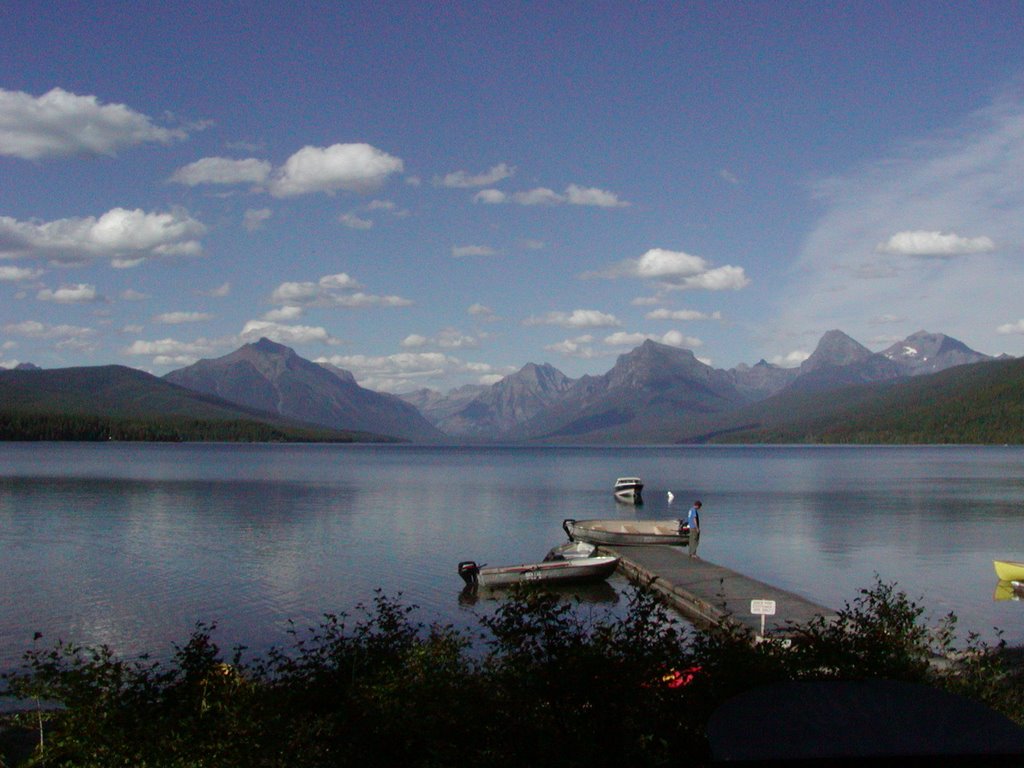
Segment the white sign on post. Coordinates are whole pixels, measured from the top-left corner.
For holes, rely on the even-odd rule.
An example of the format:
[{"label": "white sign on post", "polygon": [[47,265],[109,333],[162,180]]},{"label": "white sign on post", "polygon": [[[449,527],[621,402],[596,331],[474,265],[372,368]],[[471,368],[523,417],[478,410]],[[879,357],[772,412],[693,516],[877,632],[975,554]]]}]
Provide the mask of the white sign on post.
[{"label": "white sign on post", "polygon": [[765,631],[765,615],[775,615],[776,611],[776,603],[774,600],[760,599],[751,599],[750,610],[752,614],[761,616],[761,637],[764,637]]}]

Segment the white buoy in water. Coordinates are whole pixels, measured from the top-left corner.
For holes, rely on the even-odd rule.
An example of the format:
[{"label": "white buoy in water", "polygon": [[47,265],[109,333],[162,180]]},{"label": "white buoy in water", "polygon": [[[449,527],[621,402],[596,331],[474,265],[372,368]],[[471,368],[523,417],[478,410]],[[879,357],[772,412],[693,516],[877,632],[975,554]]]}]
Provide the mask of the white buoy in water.
[{"label": "white buoy in water", "polygon": [[667,494],[668,503],[672,503],[672,502],[674,498],[674,494],[670,491],[668,491]]}]

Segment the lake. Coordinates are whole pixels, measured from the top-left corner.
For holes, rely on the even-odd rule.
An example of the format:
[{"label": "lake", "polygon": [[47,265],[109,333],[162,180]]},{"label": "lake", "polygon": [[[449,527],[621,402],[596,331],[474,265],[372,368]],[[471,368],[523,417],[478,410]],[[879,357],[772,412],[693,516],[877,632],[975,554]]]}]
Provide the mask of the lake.
[{"label": "lake", "polygon": [[[184,643],[197,621],[217,622],[215,638],[225,649],[242,642],[256,652],[287,642],[288,619],[305,628],[325,613],[351,612],[358,603],[372,603],[376,588],[417,607],[415,619],[473,626],[475,613],[494,610],[494,600],[460,601],[459,560],[471,559],[496,565],[536,561],[565,538],[560,522],[567,517],[681,517],[695,498],[703,500],[701,556],[838,609],[878,579],[894,583],[926,608],[933,621],[953,610],[962,631],[973,630],[992,641],[998,626],[1011,643],[1024,643],[1024,602],[994,600],[993,558],[1024,560],[1024,449],[1017,447],[423,447],[403,445],[302,445],[6,443],[0,451],[0,669],[12,667],[41,631],[45,647],[60,639],[87,645],[107,643],[120,654],[167,653],[173,643]],[[636,474],[646,481],[642,508],[616,504],[610,491],[616,476]],[[622,610],[626,581],[615,575],[608,588],[587,595],[586,609]]]}]

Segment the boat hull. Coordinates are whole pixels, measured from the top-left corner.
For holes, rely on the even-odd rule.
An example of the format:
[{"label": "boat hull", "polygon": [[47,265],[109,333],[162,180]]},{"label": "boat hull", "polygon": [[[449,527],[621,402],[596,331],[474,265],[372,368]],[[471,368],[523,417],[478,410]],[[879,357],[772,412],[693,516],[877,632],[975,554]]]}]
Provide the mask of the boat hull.
[{"label": "boat hull", "polygon": [[994,560],[993,565],[997,576],[999,580],[1008,582],[1015,581],[1024,581],[1024,562]]},{"label": "boat hull", "polygon": [[562,527],[572,541],[582,541],[598,545],[686,545],[689,541],[689,529],[677,520],[581,520],[565,519]]},{"label": "boat hull", "polygon": [[478,587],[508,587],[518,584],[551,585],[575,584],[602,581],[614,573],[619,561],[616,557],[602,556],[561,560],[555,560],[538,563],[499,567],[479,567],[472,561],[465,561],[459,564],[459,573],[469,588]]},{"label": "boat hull", "polygon": [[616,499],[621,502],[631,504],[641,504],[643,484],[639,478],[619,478],[616,483],[613,489],[613,494]]}]

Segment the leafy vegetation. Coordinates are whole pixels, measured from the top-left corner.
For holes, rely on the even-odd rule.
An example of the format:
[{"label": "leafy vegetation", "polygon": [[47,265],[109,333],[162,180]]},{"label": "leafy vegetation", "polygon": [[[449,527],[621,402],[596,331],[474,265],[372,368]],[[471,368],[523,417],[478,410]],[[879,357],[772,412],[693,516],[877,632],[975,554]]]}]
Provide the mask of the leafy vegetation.
[{"label": "leafy vegetation", "polygon": [[[737,626],[703,633],[681,627],[650,592],[635,591],[622,618],[586,618],[572,606],[545,592],[516,591],[492,616],[480,617],[480,635],[443,626],[425,626],[411,620],[412,609],[380,594],[356,616],[326,616],[318,627],[292,632],[292,645],[248,662],[240,648],[225,657],[212,638],[214,627],[200,625],[169,662],[123,661],[104,647],[89,649],[64,644],[28,651],[22,669],[6,676],[10,689],[23,698],[63,701],[63,710],[17,714],[7,738],[23,737],[22,754],[11,766],[323,766],[378,765],[441,766],[478,763],[496,766],[625,764],[636,765],[701,764],[710,759],[703,728],[714,709],[737,693],[764,684],[788,680],[880,677],[931,684],[972,696],[1024,723],[1024,679],[1006,660],[1002,645],[986,646],[973,637],[954,654],[952,615],[937,630],[920,624],[923,610],[891,586],[878,583],[844,608],[835,623],[816,620],[792,629],[802,640],[790,648],[774,642],[754,643],[749,632]],[[951,660],[944,667],[930,663],[937,656]]]}]

